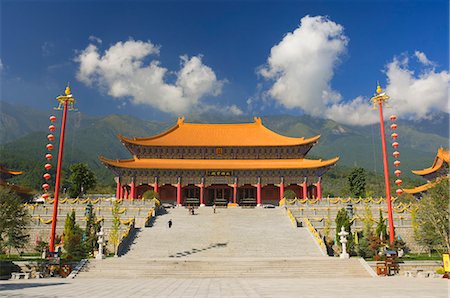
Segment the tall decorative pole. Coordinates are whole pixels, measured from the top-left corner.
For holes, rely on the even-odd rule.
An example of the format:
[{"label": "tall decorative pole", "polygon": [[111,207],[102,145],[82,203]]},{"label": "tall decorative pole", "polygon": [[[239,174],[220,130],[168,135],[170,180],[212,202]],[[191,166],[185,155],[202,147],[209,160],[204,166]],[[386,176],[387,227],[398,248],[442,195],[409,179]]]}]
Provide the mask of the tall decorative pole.
[{"label": "tall decorative pole", "polygon": [[75,102],[75,98],[72,96],[71,91],[69,85],[65,88],[65,95],[59,95],[56,99],[59,103],[58,107],[54,110],[59,110],[63,109],[63,115],[61,127],[59,148],[57,166],[55,187],[54,200],[53,212],[52,221],[52,226],[50,238],[49,249],[51,252],[55,252],[55,238],[57,218],[58,206],[59,191],[60,185],[60,180],[62,165],[65,131],[66,120],[67,114],[67,110],[74,110],[73,106]]},{"label": "tall decorative pole", "polygon": [[390,244],[392,244],[395,238],[394,225],[393,221],[392,206],[390,190],[389,173],[388,165],[386,144],[384,123],[383,112],[383,103],[386,103],[390,97],[383,91],[379,84],[378,84],[375,95],[371,99],[375,108],[379,107],[380,124],[381,136],[383,157],[384,171],[385,183],[386,199],[388,210],[389,235],[390,239]]}]

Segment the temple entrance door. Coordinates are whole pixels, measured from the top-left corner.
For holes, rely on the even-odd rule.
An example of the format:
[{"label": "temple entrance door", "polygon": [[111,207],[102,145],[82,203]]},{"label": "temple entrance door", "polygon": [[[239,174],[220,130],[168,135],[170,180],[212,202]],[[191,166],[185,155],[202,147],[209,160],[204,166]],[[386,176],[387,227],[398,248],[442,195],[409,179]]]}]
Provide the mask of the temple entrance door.
[{"label": "temple entrance door", "polygon": [[206,205],[207,205],[211,206],[215,204],[217,206],[227,206],[228,202],[230,202],[230,201],[232,197],[232,188],[228,186],[212,186],[207,189],[206,196]]}]

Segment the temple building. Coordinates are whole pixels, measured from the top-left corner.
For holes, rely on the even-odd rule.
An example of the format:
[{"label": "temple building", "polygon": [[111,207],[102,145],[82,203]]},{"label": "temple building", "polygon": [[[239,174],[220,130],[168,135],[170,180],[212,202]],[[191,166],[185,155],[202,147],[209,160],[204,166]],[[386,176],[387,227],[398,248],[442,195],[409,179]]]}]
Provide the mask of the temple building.
[{"label": "temple building", "polygon": [[15,192],[21,197],[24,199],[29,199],[31,196],[31,190],[25,187],[19,186],[12,183],[8,182],[8,180],[19,175],[23,174],[23,172],[21,171],[15,171],[11,170],[4,166],[0,165],[0,186],[11,189],[11,190]]},{"label": "temple building", "polygon": [[140,199],[146,190],[158,191],[161,202],[173,202],[179,205],[257,205],[268,203],[277,203],[283,196],[284,191],[289,189],[295,192],[298,198],[322,198],[321,176],[338,161],[338,157],[328,160],[320,160],[305,159],[306,155],[317,142],[320,136],[305,139],[282,136],[263,126],[261,118],[255,117],[253,123],[233,124],[203,124],[185,123],[184,118],[179,118],[175,126],[160,134],[145,138],[128,138],[118,135],[119,139],[134,157],[126,160],[112,160],[100,157],[101,162],[115,174],[117,186],[116,198]]},{"label": "temple building", "polygon": [[431,167],[420,170],[415,170],[411,171],[415,174],[423,177],[428,182],[415,188],[408,189],[404,189],[404,192],[411,194],[420,199],[426,191],[431,188],[438,183],[443,179],[449,179],[449,169],[450,151],[446,150],[442,148],[439,148],[437,154]]}]

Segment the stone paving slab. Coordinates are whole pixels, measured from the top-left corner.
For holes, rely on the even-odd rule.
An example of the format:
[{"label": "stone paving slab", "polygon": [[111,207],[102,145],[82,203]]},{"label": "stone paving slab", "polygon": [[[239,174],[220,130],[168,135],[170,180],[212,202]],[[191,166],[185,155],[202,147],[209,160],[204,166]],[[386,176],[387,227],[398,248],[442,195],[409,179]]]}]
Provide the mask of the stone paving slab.
[{"label": "stone paving slab", "polygon": [[298,279],[247,278],[247,279],[227,278],[183,279],[174,278],[119,280],[97,279],[70,280],[64,279],[51,279],[8,281],[0,281],[0,297],[117,297],[296,297],[300,298],[327,297],[368,298],[372,297],[439,298],[449,297],[449,281],[442,279],[425,279],[398,277],[386,277],[384,278],[311,279],[306,278]]}]

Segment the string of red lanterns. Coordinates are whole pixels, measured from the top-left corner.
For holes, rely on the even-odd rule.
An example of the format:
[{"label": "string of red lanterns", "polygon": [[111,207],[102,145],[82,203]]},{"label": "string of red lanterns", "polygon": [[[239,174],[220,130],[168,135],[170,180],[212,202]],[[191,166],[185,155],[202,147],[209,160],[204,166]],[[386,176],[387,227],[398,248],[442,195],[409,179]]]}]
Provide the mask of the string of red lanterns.
[{"label": "string of red lanterns", "polygon": [[395,184],[400,188],[397,188],[396,193],[398,196],[402,194],[403,193],[403,189],[401,187],[403,181],[399,178],[401,174],[403,172],[398,168],[401,164],[401,163],[399,159],[400,153],[397,149],[399,145],[397,141],[398,135],[398,133],[394,132],[396,131],[398,127],[396,123],[395,122],[397,118],[397,116],[395,115],[391,115],[390,118],[391,122],[393,122],[390,127],[392,131],[394,131],[391,135],[391,137],[393,140],[392,146],[395,150],[392,154],[395,159],[396,159],[393,163],[396,168],[397,169],[393,172],[398,178],[398,179],[395,180]]},{"label": "string of red lanterns", "polygon": [[[48,126],[50,133],[47,137],[48,141],[51,142],[46,145],[46,149],[49,151],[45,156],[48,162],[44,166],[44,168],[48,171],[52,169],[52,165],[49,163],[52,159],[53,157],[51,153],[48,153],[50,152],[54,149],[54,145],[51,143],[55,138],[52,132],[55,131],[56,127],[52,124]],[[41,188],[43,188],[45,193],[41,196],[45,199],[48,199],[50,196],[47,192],[50,187],[48,183],[44,183]],[[43,176],[43,177],[47,182],[51,177],[50,173],[46,172]],[[56,122],[57,118],[53,115],[49,117],[49,119],[52,123]]]}]

